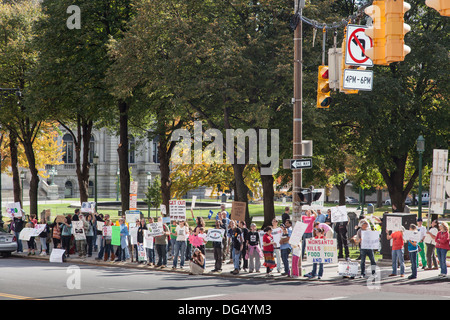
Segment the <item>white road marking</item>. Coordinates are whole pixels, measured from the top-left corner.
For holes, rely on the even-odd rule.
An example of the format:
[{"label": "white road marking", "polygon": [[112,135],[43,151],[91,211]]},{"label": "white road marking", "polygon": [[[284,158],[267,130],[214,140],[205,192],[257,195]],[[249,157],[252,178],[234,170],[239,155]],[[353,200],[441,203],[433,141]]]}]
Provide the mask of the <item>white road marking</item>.
[{"label": "white road marking", "polygon": [[215,297],[224,296],[224,294],[218,294],[214,295],[198,296],[194,297],[184,298],[176,299],[179,300],[195,300],[200,299],[211,298]]}]

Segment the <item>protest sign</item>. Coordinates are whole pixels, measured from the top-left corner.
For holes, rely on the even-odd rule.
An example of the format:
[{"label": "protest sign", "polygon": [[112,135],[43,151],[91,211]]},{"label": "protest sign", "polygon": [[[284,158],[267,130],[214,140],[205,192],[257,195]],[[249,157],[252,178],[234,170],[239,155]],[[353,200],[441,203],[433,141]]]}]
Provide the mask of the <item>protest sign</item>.
[{"label": "protest sign", "polygon": [[232,204],[231,215],[231,219],[234,220],[241,221],[245,221],[246,203],[247,202],[233,201]]},{"label": "protest sign", "polygon": [[130,228],[136,226],[136,221],[139,220],[140,220],[141,212],[137,210],[126,210],[125,215],[126,222],[127,222]]},{"label": "protest sign", "polygon": [[393,232],[401,230],[402,224],[402,217],[395,217],[387,216],[386,219],[386,229],[389,231],[393,231]]},{"label": "protest sign", "polygon": [[263,246],[262,245],[263,241],[263,237],[265,234],[265,232],[261,230],[257,233],[259,233],[259,240],[260,238],[259,245],[261,250],[263,250]]},{"label": "protest sign", "polygon": [[333,223],[340,222],[344,222],[348,221],[348,218],[346,206],[342,206],[330,207],[331,213],[331,222]]},{"label": "protest sign", "polygon": [[31,237],[35,235],[35,229],[33,228],[23,228],[19,235],[19,240],[29,241]]},{"label": "protest sign", "polygon": [[153,249],[153,245],[154,239],[152,236],[151,237],[148,230],[144,230],[144,247],[146,248]]},{"label": "protest sign", "polygon": [[112,226],[103,226],[102,229],[102,235],[105,237],[112,237]]},{"label": "protest sign", "polygon": [[186,220],[186,201],[184,200],[170,200],[169,202],[169,206],[170,220],[177,221],[182,220]]},{"label": "protest sign", "polygon": [[198,247],[204,244],[203,238],[199,236],[195,235],[189,235],[189,236],[188,240],[191,245],[195,247]]},{"label": "protest sign", "polygon": [[137,194],[138,192],[138,181],[130,181],[130,189],[129,193],[132,194]]},{"label": "protest sign", "polygon": [[317,263],[338,263],[337,252],[337,239],[324,239],[308,238],[306,244],[306,254],[308,262]]},{"label": "protest sign", "polygon": [[160,207],[160,211],[162,216],[165,216],[166,214],[166,206],[163,204],[161,204]]},{"label": "protest sign", "polygon": [[60,249],[54,248],[51,252],[49,260],[49,262],[62,263],[63,263],[63,257],[65,253],[65,249]]},{"label": "protest sign", "polygon": [[97,221],[97,229],[98,231],[102,231],[103,230],[104,222],[100,221]]},{"label": "protest sign", "polygon": [[303,235],[305,231],[308,226],[309,225],[298,220],[295,225],[292,232],[289,242],[289,244],[294,245],[299,245],[302,239]]},{"label": "protest sign", "polygon": [[153,223],[147,224],[147,225],[149,236],[156,237],[156,236],[160,236],[164,234],[164,228],[162,223],[160,222],[155,222],[157,223]]},{"label": "protest sign", "polygon": [[137,244],[137,247],[138,261],[147,261],[147,258],[146,251],[143,244]]},{"label": "protest sign", "polygon": [[56,218],[56,223],[64,223],[65,217],[64,215],[57,215]]},{"label": "protest sign", "polygon": [[83,213],[94,213],[95,211],[95,207],[96,203],[94,202],[83,202],[81,206],[80,212]]},{"label": "protest sign", "polygon": [[195,204],[196,202],[197,196],[193,195],[191,205],[191,209],[194,209],[195,208]]},{"label": "protest sign", "polygon": [[421,238],[421,233],[417,231],[415,231],[405,230],[403,233],[403,238],[405,241],[409,241],[420,242]]},{"label": "protest sign", "polygon": [[111,226],[111,244],[116,246],[120,246],[121,245],[120,236],[120,226]]},{"label": "protest sign", "polygon": [[34,236],[39,236],[45,229],[46,228],[46,224],[36,224],[35,229],[34,227],[35,231]]},{"label": "protest sign", "polygon": [[361,249],[366,249],[379,250],[380,248],[380,233],[379,231],[361,230]]},{"label": "protest sign", "polygon": [[273,240],[276,244],[275,247],[280,247],[280,242],[283,231],[279,226],[278,228],[272,229],[272,232]]},{"label": "protest sign", "polygon": [[6,206],[6,217],[12,218],[17,217],[22,217],[22,214],[20,202],[15,202],[13,203],[7,203]]},{"label": "protest sign", "polygon": [[358,271],[359,263],[357,262],[352,262],[347,261],[343,262],[339,262],[338,267],[338,273],[340,276],[347,277],[355,277],[359,274]]},{"label": "protest sign", "polygon": [[75,240],[85,240],[86,238],[83,225],[83,221],[72,221],[72,232],[74,236]]},{"label": "protest sign", "polygon": [[221,242],[223,239],[225,230],[223,229],[209,229],[208,231],[206,240],[209,241],[217,242]]},{"label": "protest sign", "polygon": [[137,240],[137,236],[139,227],[130,227],[129,230],[130,237],[131,239],[131,243],[132,245],[136,245],[138,243]]}]

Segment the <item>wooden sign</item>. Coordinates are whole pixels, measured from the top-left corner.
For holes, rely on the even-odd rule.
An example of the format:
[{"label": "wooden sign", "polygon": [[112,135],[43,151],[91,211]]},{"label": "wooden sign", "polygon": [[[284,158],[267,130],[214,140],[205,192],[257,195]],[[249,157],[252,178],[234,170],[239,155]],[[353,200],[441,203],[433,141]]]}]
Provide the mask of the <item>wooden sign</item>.
[{"label": "wooden sign", "polygon": [[233,201],[232,204],[231,214],[231,218],[232,220],[243,221],[245,220],[246,204],[245,202]]}]

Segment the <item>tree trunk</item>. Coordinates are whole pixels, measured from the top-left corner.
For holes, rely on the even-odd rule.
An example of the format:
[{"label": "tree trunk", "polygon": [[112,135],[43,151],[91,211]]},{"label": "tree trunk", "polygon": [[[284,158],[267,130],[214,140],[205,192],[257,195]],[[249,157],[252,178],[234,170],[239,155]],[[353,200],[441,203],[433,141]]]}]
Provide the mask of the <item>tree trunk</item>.
[{"label": "tree trunk", "polygon": [[24,147],[25,152],[29,166],[29,169],[31,174],[29,194],[30,206],[30,210],[29,215],[35,215],[36,218],[38,218],[38,192],[39,180],[38,171],[36,168],[36,162],[33,148],[32,144],[34,143],[31,140],[24,137],[25,138],[22,143]]},{"label": "tree trunk", "polygon": [[12,131],[9,132],[10,142],[9,146],[11,157],[11,168],[13,179],[13,190],[14,202],[20,202],[23,209],[23,205],[21,197],[20,175],[18,167],[18,149],[17,138],[16,134]]},{"label": "tree trunk", "polygon": [[345,205],[345,188],[349,180],[344,181],[343,179],[342,181],[340,181],[339,185],[335,185],[339,192],[339,205],[341,206]]},{"label": "tree trunk", "polygon": [[248,193],[249,189],[245,183],[243,174],[245,169],[246,164],[237,164],[235,163],[232,165],[233,167],[234,174],[236,185],[235,201],[245,202],[246,206],[245,221],[248,227],[250,225],[251,221],[249,214],[248,201]]},{"label": "tree trunk", "polygon": [[274,189],[273,187],[274,179],[272,175],[260,175],[262,184],[263,192],[264,217],[263,227],[271,225],[272,221],[275,217],[274,200]]},{"label": "tree trunk", "polygon": [[158,144],[158,149],[160,160],[161,184],[161,188],[162,204],[164,204],[166,208],[166,213],[169,214],[169,202],[171,198],[171,190],[170,167],[170,154],[168,150],[166,137],[161,137],[160,135],[160,140]]},{"label": "tree trunk", "polygon": [[118,106],[120,115],[119,118],[119,127],[120,125],[119,134],[120,140],[119,145],[117,150],[119,158],[120,180],[120,185],[122,209],[122,213],[125,214],[125,210],[129,210],[129,199],[130,177],[128,165],[128,152],[129,154],[128,145],[128,117],[129,105],[123,101],[119,101]]},{"label": "tree trunk", "polygon": [[383,203],[382,202],[382,189],[377,189],[377,208],[378,208],[382,207]]}]

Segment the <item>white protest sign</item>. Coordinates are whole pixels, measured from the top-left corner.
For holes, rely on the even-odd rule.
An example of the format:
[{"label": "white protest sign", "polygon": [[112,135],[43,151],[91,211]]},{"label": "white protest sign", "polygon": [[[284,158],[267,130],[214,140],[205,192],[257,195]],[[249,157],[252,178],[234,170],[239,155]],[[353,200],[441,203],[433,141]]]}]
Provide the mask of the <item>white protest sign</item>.
[{"label": "white protest sign", "polygon": [[102,235],[105,237],[112,237],[112,226],[103,226],[102,231]]},{"label": "white protest sign", "polygon": [[29,241],[31,237],[35,235],[35,229],[33,228],[23,228],[19,235],[19,240]]},{"label": "white protest sign", "polygon": [[83,225],[83,221],[72,221],[72,232],[74,236],[75,240],[85,240],[86,238]]},{"label": "white protest sign", "polygon": [[308,262],[317,263],[338,263],[337,246],[337,239],[324,239],[308,238],[306,244],[306,248],[305,250]]},{"label": "white protest sign", "polygon": [[342,206],[330,207],[331,213],[331,222],[333,223],[340,222],[344,222],[348,221],[348,218],[346,206]]},{"label": "white protest sign", "polygon": [[152,237],[160,236],[164,234],[164,230],[162,222],[159,222],[155,223],[151,223],[147,225],[149,236],[154,236]]},{"label": "white protest sign", "polygon": [[102,231],[103,230],[104,222],[98,221],[97,222],[97,229],[98,231]]},{"label": "white protest sign", "polygon": [[361,230],[361,249],[369,249],[376,250],[380,249],[380,232],[378,231],[368,231],[370,230],[365,231]]},{"label": "white protest sign", "polygon": [[195,208],[195,204],[196,202],[197,196],[193,195],[191,205],[191,209],[194,209]]},{"label": "white protest sign", "polygon": [[161,215],[164,215],[162,216],[166,215],[166,207],[163,203],[162,205],[161,203],[160,208]]},{"label": "white protest sign", "polygon": [[182,220],[186,220],[186,201],[184,200],[169,200],[169,205],[170,219],[176,221]]},{"label": "white protest sign", "polygon": [[138,244],[137,247],[138,261],[146,261],[147,259],[146,249],[145,248],[143,244]]},{"label": "white protest sign", "polygon": [[65,249],[60,249],[54,248],[51,252],[49,260],[49,262],[62,263],[63,263],[63,258],[65,251]]},{"label": "white protest sign", "polygon": [[81,213],[94,213],[95,211],[95,207],[96,203],[94,202],[83,202],[80,209]]},{"label": "white protest sign", "polygon": [[131,243],[132,245],[136,245],[138,243],[137,240],[137,236],[139,227],[130,227],[129,230],[130,235],[131,239]]},{"label": "white protest sign", "polygon": [[139,220],[140,220],[140,211],[134,210],[128,210],[125,212],[125,216],[126,222],[128,222],[129,227],[133,227],[136,226],[136,221]]},{"label": "white protest sign", "polygon": [[7,203],[6,208],[6,216],[11,218],[18,217],[22,217],[22,214],[20,202],[15,202],[13,203]]},{"label": "white protest sign", "polygon": [[348,261],[344,262],[339,262],[338,267],[338,273],[340,276],[351,277],[355,277],[358,275],[358,271],[359,263],[357,262],[351,262]]},{"label": "white protest sign", "polygon": [[305,231],[308,226],[309,225],[298,220],[295,225],[293,229],[292,233],[290,237],[289,244],[294,245],[299,245],[302,239],[303,235]]},{"label": "white protest sign", "polygon": [[415,231],[405,230],[403,233],[403,239],[406,241],[410,241],[419,242],[421,238],[421,234],[419,231]]},{"label": "white protest sign", "polygon": [[386,229],[389,231],[397,231],[401,230],[402,224],[402,218],[400,217],[393,217],[387,216],[386,219]]},{"label": "white protest sign", "polygon": [[37,224],[34,229],[35,229],[35,233],[34,236],[38,236],[45,230],[46,226],[46,224]]},{"label": "white protest sign", "polygon": [[153,236],[150,236],[150,234],[148,230],[144,230],[144,247],[146,248],[153,249],[153,240],[154,240]]},{"label": "white protest sign", "polygon": [[275,247],[280,247],[280,242],[283,231],[280,227],[278,228],[272,229],[272,234],[273,240],[276,244],[275,243]]},{"label": "white protest sign", "polygon": [[223,239],[225,230],[223,229],[209,229],[208,231],[206,240],[209,241],[217,242],[221,242]]},{"label": "white protest sign", "polygon": [[257,233],[259,233],[259,240],[260,238],[259,245],[261,250],[263,250],[264,247],[262,245],[263,241],[263,237],[265,234],[265,232],[261,230]]}]

